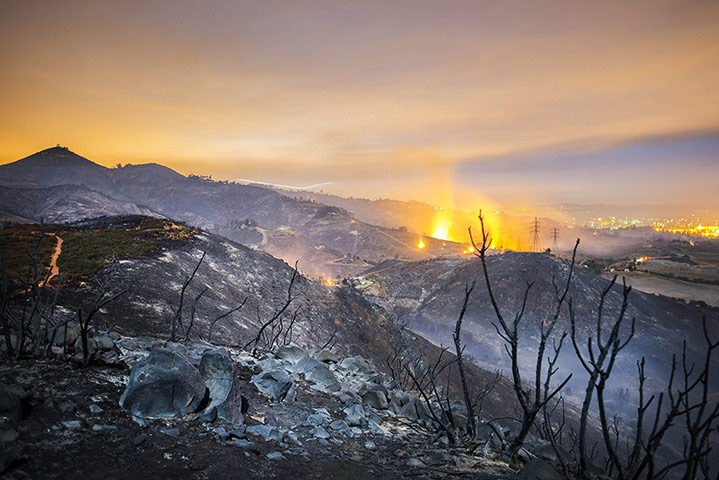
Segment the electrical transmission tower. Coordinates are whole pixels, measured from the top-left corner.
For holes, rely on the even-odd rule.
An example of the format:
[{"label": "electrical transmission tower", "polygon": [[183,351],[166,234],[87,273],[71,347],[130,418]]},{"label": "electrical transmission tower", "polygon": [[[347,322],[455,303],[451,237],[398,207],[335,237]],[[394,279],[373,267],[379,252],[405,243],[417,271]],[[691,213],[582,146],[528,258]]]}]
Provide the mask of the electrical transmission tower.
[{"label": "electrical transmission tower", "polygon": [[559,228],[555,227],[551,229],[553,241],[552,248],[552,250],[556,252],[558,247],[557,240],[558,242],[559,234]]},{"label": "electrical transmission tower", "polygon": [[540,239],[539,238],[540,228],[540,224],[536,216],[530,231],[532,234],[532,240],[531,244],[530,251],[539,252],[541,251]]}]

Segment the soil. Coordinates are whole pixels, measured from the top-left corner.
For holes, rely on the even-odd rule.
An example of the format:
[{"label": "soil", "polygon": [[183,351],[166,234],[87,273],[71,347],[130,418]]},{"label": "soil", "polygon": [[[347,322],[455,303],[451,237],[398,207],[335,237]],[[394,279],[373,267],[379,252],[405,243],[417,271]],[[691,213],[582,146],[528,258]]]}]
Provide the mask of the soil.
[{"label": "soil", "polygon": [[[303,447],[284,447],[274,442],[264,442],[261,437],[248,436],[260,451],[252,454],[220,440],[210,429],[223,425],[220,420],[208,425],[197,419],[166,419],[150,421],[143,427],[117,404],[130,370],[99,366],[83,368],[56,361],[24,360],[20,362],[0,365],[0,383],[21,386],[31,394],[31,409],[28,417],[13,426],[20,436],[6,447],[14,460],[3,478],[18,479],[55,478],[59,479],[190,478],[204,479],[231,478],[345,478],[349,479],[382,478],[455,478],[460,471],[469,474],[464,478],[503,478],[513,472],[496,458],[467,455],[465,451],[448,449],[429,444],[429,436],[411,431],[403,436],[359,435],[350,438],[332,435],[343,443],[324,446],[311,437],[311,427],[295,427]],[[246,424],[258,424],[258,419],[270,425],[299,425],[314,408],[325,406],[337,419],[337,401],[323,394],[301,390],[295,403],[270,403],[262,394],[248,390],[250,408],[246,417]],[[285,458],[274,460],[266,458],[267,453],[281,451]],[[419,459],[427,467],[413,467],[407,464],[410,458]],[[374,441],[378,449],[370,451],[364,446],[367,440]],[[103,411],[92,414],[90,404],[98,405]]]}]

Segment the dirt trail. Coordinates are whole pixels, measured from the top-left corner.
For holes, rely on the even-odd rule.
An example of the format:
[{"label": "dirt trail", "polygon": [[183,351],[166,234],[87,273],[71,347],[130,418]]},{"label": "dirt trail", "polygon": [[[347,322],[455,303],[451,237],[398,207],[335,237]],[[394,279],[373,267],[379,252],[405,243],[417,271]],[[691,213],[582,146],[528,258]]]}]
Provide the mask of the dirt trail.
[{"label": "dirt trail", "polygon": [[54,251],[51,257],[50,262],[50,276],[46,280],[42,286],[44,286],[52,279],[59,274],[59,269],[57,265],[57,260],[62,251],[62,247],[63,239],[58,236],[54,233],[47,234],[56,237],[57,243]]}]

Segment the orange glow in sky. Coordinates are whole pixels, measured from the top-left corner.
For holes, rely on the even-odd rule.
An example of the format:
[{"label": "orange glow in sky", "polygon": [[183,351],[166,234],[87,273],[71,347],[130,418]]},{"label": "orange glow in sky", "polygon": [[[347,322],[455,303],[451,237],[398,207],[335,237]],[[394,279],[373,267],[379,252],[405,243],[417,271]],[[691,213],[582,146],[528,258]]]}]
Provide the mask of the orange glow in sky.
[{"label": "orange glow in sky", "polygon": [[[531,163],[514,167],[523,172],[544,169],[531,164],[532,158],[568,151],[584,153],[646,138],[659,139],[682,135],[715,135],[719,130],[719,2],[642,1],[458,2],[448,5],[436,1],[357,2],[154,1],[92,2],[77,0],[46,2],[29,0],[0,3],[0,163],[8,163],[59,142],[100,164],[158,162],[184,173],[212,174],[215,179],[245,178],[294,185],[332,181],[329,192],[370,197],[418,198],[441,205],[447,195],[436,188],[439,177],[457,191],[454,179],[459,164],[479,165],[521,155]],[[500,189],[513,188],[530,199],[544,180],[530,180],[520,184],[504,178],[490,183]],[[574,180],[549,185],[574,195]]]}]

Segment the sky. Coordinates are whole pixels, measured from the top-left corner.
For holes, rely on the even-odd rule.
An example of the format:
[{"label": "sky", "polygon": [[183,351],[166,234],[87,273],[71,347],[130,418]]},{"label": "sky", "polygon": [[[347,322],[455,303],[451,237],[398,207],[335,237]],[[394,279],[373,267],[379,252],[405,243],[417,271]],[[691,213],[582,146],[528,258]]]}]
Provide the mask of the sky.
[{"label": "sky", "polygon": [[100,164],[158,162],[184,173],[211,174],[217,179],[243,178],[294,185],[335,182],[324,190],[347,196],[415,199],[470,209],[485,200],[507,205],[562,203],[675,203],[719,207],[719,2],[713,1],[401,1],[203,1],[3,0],[0,4],[0,163],[10,162],[59,143]]}]

